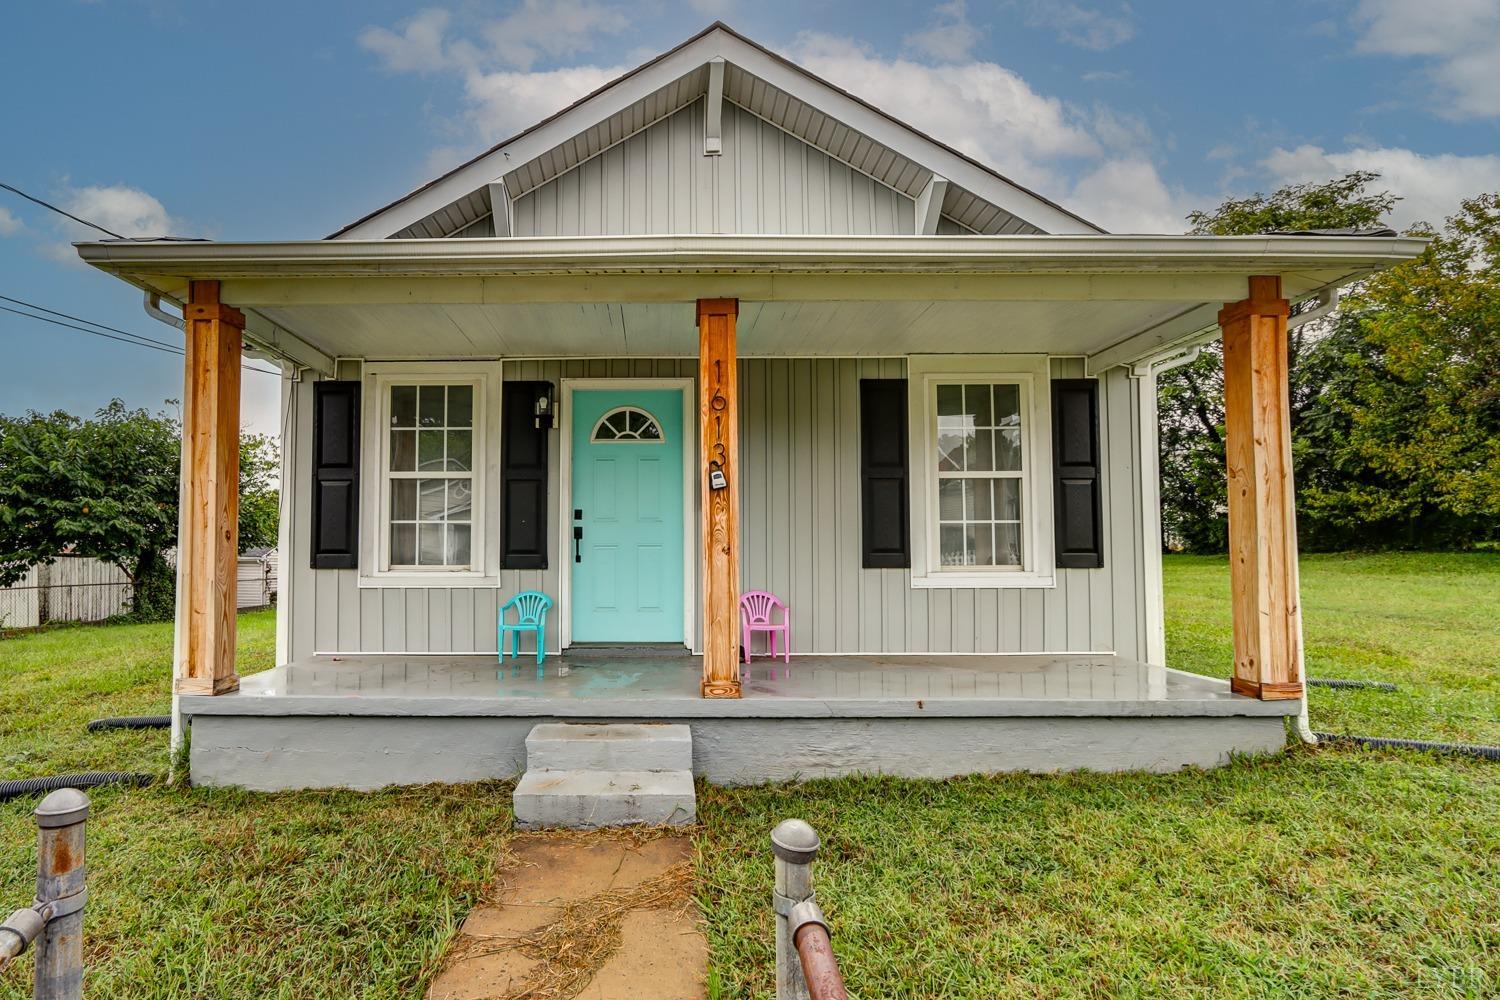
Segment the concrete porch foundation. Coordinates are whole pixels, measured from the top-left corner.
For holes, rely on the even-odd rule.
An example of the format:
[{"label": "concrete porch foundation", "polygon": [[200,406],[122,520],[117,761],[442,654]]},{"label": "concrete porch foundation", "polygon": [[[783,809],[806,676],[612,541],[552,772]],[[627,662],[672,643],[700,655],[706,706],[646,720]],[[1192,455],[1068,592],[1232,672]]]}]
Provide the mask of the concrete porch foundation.
[{"label": "concrete porch foundation", "polygon": [[265,790],[328,787],[372,789],[388,785],[514,778],[526,769],[526,737],[538,723],[558,721],[639,721],[683,723],[693,732],[693,773],[715,783],[739,785],[866,772],[932,778],[1005,771],[1132,770],[1165,771],[1224,764],[1233,753],[1269,753],[1284,745],[1283,716],[1297,712],[1298,701],[1264,702],[1230,694],[1227,683],[1108,656],[1041,656],[805,657],[786,665],[757,662],[743,670],[744,699],[706,701],[698,696],[700,669],[695,658],[550,658],[544,666],[499,664],[487,656],[323,656],[244,678],[239,693],[181,700],[192,721],[191,766],[193,783]]}]

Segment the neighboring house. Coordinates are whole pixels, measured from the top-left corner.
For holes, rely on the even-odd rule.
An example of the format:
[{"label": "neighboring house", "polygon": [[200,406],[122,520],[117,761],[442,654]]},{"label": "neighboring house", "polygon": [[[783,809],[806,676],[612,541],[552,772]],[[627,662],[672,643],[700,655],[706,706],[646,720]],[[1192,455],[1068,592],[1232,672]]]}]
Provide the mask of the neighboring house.
[{"label": "neighboring house", "polygon": [[274,603],[278,587],[277,570],[277,551],[273,548],[257,547],[240,554],[237,560],[237,580],[236,599],[237,607],[241,609],[266,607]]},{"label": "neighboring house", "polygon": [[[1280,746],[1303,695],[1285,363],[1288,306],[1421,252],[1422,240],[1341,235],[1115,236],[718,24],[553,116],[324,240],[266,243],[135,241],[81,244],[82,258],[154,295],[186,303],[188,469],[178,688],[191,721],[194,780],[278,787],[469,779],[515,773],[530,725],[553,718],[689,720],[698,772],[728,782],[873,769],[913,774],[1078,767],[1167,769]],[[1164,668],[1154,374],[1220,333],[1224,329],[1235,629],[1232,685]],[[278,668],[239,682],[222,588],[235,534],[226,530],[242,331],[247,350],[282,363],[285,422],[280,552],[289,558],[278,615]],[[553,597],[545,644],[567,656],[534,672],[493,662],[496,608],[527,588]],[[770,589],[792,605],[792,662],[739,666],[739,592]]]}]

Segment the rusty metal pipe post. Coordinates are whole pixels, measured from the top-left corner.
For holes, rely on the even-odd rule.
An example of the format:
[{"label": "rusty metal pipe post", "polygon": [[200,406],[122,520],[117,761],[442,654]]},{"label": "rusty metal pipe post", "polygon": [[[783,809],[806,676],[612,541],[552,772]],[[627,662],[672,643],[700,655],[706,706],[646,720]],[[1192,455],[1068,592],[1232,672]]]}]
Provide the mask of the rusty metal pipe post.
[{"label": "rusty metal pipe post", "polygon": [[80,790],[68,788],[50,793],[33,812],[38,828],[38,867],[35,909],[45,921],[37,942],[34,985],[34,1000],[77,1000],[82,996],[84,907],[87,897],[85,855],[85,824],[90,808],[89,799]]},{"label": "rusty metal pipe post", "polygon": [[811,866],[821,844],[816,831],[803,820],[792,819],[781,822],[771,834],[775,874],[773,901],[776,917],[776,1000],[811,1000],[789,921],[793,908],[813,898]]},{"label": "rusty metal pipe post", "polygon": [[810,898],[793,907],[788,919],[788,929],[796,950],[811,1000],[848,1000],[848,993],[832,949],[829,930],[820,908],[815,898]]}]

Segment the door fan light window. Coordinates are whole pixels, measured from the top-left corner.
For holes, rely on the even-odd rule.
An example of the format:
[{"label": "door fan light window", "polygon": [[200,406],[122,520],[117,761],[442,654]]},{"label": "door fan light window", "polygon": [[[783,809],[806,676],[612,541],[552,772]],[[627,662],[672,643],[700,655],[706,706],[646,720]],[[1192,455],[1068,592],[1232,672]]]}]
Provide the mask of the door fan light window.
[{"label": "door fan light window", "polygon": [[592,441],[598,443],[663,443],[664,437],[660,425],[651,414],[639,408],[626,406],[614,409],[604,415],[595,426],[591,436]]},{"label": "door fan light window", "polygon": [[1022,569],[1023,499],[1027,471],[1022,420],[1023,404],[1021,386],[1015,383],[986,382],[956,384],[936,383],[930,406],[935,405],[938,569],[947,570],[967,568]]},{"label": "door fan light window", "polygon": [[387,402],[389,418],[387,466],[389,489],[389,566],[394,569],[470,570],[473,529],[474,459],[474,384],[390,385]]}]

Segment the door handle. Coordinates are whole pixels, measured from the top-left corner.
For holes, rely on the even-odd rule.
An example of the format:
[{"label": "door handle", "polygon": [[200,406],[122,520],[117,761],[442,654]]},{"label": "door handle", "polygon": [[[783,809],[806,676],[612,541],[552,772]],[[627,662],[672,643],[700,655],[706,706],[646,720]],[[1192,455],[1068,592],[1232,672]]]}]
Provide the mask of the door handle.
[{"label": "door handle", "polygon": [[583,527],[580,525],[575,525],[573,531],[575,563],[581,563],[581,541],[583,537]]}]

